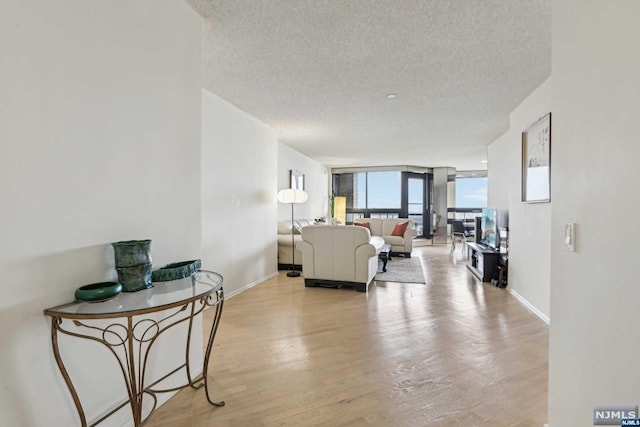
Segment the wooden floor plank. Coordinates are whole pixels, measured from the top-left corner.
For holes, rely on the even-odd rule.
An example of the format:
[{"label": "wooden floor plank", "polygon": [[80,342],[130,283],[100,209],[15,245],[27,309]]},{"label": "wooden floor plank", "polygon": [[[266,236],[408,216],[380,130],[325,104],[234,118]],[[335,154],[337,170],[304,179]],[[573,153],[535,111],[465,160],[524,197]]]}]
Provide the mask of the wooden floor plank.
[{"label": "wooden floor plank", "polygon": [[[478,282],[465,267],[460,251],[451,254],[447,246],[428,246],[414,249],[425,270],[426,284],[374,283],[366,295],[350,289],[304,288],[303,278],[289,278],[283,273],[226,301],[209,371],[214,398],[227,401],[226,407],[214,408],[207,403],[202,391],[183,390],[158,410],[147,425],[152,427],[215,426],[522,426],[542,427],[547,417],[548,327],[503,289]],[[205,328],[210,320],[210,313],[205,313]]]}]

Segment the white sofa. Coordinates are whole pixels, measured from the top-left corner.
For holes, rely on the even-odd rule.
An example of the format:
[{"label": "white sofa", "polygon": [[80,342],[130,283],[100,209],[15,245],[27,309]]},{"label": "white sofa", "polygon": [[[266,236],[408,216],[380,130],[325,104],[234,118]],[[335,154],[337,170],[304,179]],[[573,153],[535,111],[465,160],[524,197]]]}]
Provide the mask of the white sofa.
[{"label": "white sofa", "polygon": [[366,292],[378,269],[378,255],[385,243],[381,237],[372,237],[368,229],[358,226],[314,225],[302,228],[302,241],[295,246],[302,254],[302,266],[306,287],[325,286],[340,287],[344,285],[354,286],[357,291]]},{"label": "white sofa", "polygon": [[[391,245],[391,249],[392,255],[397,255],[401,254],[407,257],[411,257],[413,242],[413,238],[418,234],[414,228],[413,223],[409,218],[390,218],[386,219],[374,218],[362,218],[360,219],[355,219],[353,223],[369,223],[370,232],[372,236],[379,236],[383,238],[386,243]],[[408,222],[407,228],[402,236],[393,236],[392,233],[396,225],[404,222]]]},{"label": "white sofa", "polygon": [[[291,225],[291,220],[278,222],[278,232],[277,236],[278,248],[278,270],[284,270],[291,269],[294,246],[296,244],[302,240],[300,230],[307,225],[313,225],[315,221],[308,219],[300,219],[294,221],[294,242],[292,246]],[[295,260],[296,268],[299,269],[302,263],[302,255],[299,250],[295,249]]]}]

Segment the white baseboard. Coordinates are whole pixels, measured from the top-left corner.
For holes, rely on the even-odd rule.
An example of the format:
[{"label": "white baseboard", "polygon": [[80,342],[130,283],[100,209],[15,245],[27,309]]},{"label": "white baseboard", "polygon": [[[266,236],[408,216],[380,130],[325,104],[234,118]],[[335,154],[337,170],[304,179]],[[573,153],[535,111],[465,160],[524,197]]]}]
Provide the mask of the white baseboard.
[{"label": "white baseboard", "polygon": [[547,316],[534,306],[530,303],[523,297],[514,290],[509,287],[509,292],[523,305],[548,325],[550,324],[550,320],[548,316]]},{"label": "white baseboard", "polygon": [[251,288],[272,278],[277,276],[279,274],[276,270],[276,272],[270,274],[264,277],[250,283],[241,288],[237,289],[232,292],[228,293],[225,293],[225,300],[237,295]]}]

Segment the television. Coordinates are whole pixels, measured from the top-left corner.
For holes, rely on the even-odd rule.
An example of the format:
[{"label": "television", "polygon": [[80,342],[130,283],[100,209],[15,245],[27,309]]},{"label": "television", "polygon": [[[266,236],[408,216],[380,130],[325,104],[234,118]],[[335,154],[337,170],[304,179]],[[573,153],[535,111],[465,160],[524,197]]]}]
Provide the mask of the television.
[{"label": "television", "polygon": [[483,208],[481,215],[481,232],[480,243],[486,246],[494,249],[498,249],[499,242],[497,222],[497,210],[492,208]]}]

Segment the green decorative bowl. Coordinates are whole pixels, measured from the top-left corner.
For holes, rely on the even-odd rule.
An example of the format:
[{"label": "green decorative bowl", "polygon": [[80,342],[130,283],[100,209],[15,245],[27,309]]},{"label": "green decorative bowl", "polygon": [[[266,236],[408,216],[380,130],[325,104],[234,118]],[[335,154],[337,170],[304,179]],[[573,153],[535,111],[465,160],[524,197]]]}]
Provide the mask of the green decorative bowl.
[{"label": "green decorative bowl", "polygon": [[158,282],[176,280],[190,276],[199,270],[201,266],[201,259],[193,260],[169,264],[157,270],[152,272],[152,282]]},{"label": "green decorative bowl", "polygon": [[101,302],[112,298],[119,294],[122,290],[122,284],[115,282],[103,282],[86,285],[81,287],[76,290],[74,295],[76,300],[90,302]]}]

